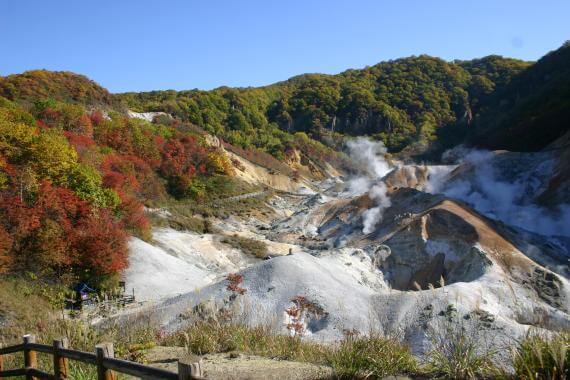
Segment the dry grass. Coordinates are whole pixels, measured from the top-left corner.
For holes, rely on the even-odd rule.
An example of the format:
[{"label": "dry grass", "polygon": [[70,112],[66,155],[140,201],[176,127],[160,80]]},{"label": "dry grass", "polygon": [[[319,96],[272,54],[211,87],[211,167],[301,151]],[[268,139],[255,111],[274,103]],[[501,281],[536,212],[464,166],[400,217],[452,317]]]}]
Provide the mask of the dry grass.
[{"label": "dry grass", "polygon": [[264,242],[244,237],[235,234],[230,236],[226,236],[220,241],[235,248],[239,249],[243,252],[254,256],[258,258],[263,259],[267,257],[268,251],[267,245]]},{"label": "dry grass", "polygon": [[[47,284],[28,276],[29,277],[0,277],[0,343],[4,345],[18,344],[22,342],[22,336],[29,333],[34,334],[38,343],[51,344],[54,339],[67,338],[70,348],[86,351],[93,352],[96,344],[103,342],[113,342],[115,347],[115,356],[132,360],[140,348],[155,344],[155,336],[157,330],[148,318],[141,317],[126,324],[112,324],[99,329],[80,319],[73,318],[62,311],[65,289],[59,286]],[[93,366],[71,361],[70,374],[72,379],[91,379],[97,377]],[[4,361],[5,368],[21,368],[23,364],[22,354],[6,355]],[[38,367],[47,371],[53,371],[52,357],[41,353],[38,357]]]},{"label": "dry grass", "polygon": [[183,331],[167,337],[162,344],[184,346],[191,352],[199,355],[235,351],[248,354],[285,360],[290,360],[331,366],[336,377],[341,378],[380,378],[391,375],[416,372],[418,368],[417,364],[408,347],[393,340],[378,336],[368,337],[348,337],[336,345],[326,345],[304,340],[300,338],[277,334],[269,328],[261,326],[251,327],[233,323],[225,323],[215,320],[205,321],[197,320]]}]

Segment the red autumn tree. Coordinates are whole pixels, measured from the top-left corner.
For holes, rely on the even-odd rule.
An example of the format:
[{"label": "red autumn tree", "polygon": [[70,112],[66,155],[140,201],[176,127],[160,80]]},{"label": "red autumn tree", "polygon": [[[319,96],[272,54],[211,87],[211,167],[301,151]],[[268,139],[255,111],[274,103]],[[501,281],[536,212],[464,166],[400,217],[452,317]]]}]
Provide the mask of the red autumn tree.
[{"label": "red autumn tree", "polygon": [[72,247],[75,259],[75,267],[87,273],[91,276],[96,276],[107,275],[119,272],[127,266],[127,236],[119,222],[115,221],[111,214],[108,210],[100,209],[81,219],[78,223],[74,231],[72,241]]},{"label": "red autumn tree", "polygon": [[64,134],[69,142],[75,149],[80,155],[86,150],[92,146],[95,145],[95,141],[89,136],[83,135],[68,131],[65,131]]},{"label": "red autumn tree", "polygon": [[195,174],[197,169],[202,165],[205,166],[208,161],[208,152],[206,148],[198,142],[197,138],[193,136],[185,136],[178,139],[172,139],[165,143],[162,150],[162,157],[161,172],[165,177],[182,176],[190,178]]},{"label": "red autumn tree", "polygon": [[81,277],[88,273],[111,274],[125,267],[127,258],[126,235],[120,223],[115,220],[108,209],[92,209],[89,204],[76,196],[71,190],[53,185],[44,179],[38,186],[30,200],[23,198],[17,187],[9,187],[0,193],[0,219],[2,223],[1,229],[10,235],[11,243],[1,248],[8,259],[15,269],[35,271],[37,273],[57,273],[71,272]]},{"label": "red autumn tree", "polygon": [[13,259],[10,253],[11,247],[13,242],[12,238],[8,232],[4,228],[1,224],[0,226],[0,274],[5,273],[9,270]]}]

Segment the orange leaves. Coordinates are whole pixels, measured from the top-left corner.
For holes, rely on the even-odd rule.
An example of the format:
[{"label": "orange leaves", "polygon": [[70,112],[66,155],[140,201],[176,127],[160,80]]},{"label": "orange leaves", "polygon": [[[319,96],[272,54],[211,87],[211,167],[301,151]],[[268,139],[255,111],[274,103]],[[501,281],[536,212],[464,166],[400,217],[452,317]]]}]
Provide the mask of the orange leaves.
[{"label": "orange leaves", "polygon": [[74,267],[80,268],[95,275],[104,275],[118,272],[126,267],[128,257],[126,240],[127,236],[122,227],[112,216],[108,210],[100,209],[96,213],[92,213],[80,220],[73,234],[73,239],[72,246],[75,257]]},{"label": "orange leaves", "polygon": [[3,226],[0,225],[0,274],[7,272],[10,266],[13,259],[9,253],[12,247],[13,241],[9,233],[5,230]]},{"label": "orange leaves", "polygon": [[171,139],[163,145],[162,154],[162,163],[160,167],[162,174],[167,177],[182,176],[186,176],[189,180],[196,172],[196,168],[208,161],[208,153],[206,149],[203,145],[199,144],[196,138],[192,136],[185,136],[178,139]]},{"label": "orange leaves", "polygon": [[0,193],[0,258],[0,270],[7,270],[8,265],[13,265],[17,269],[45,272],[47,270],[58,271],[65,268],[70,269],[80,275],[85,271],[90,273],[111,274],[125,267],[127,258],[126,235],[122,227],[107,209],[92,209],[88,203],[78,198],[70,189],[54,186],[46,180],[41,181],[33,199],[29,201],[23,201],[16,188],[9,188]]},{"label": "orange leaves", "polygon": [[248,291],[240,286],[243,282],[243,276],[236,274],[232,273],[227,276],[227,278],[228,284],[226,289],[229,291],[233,292],[235,294],[243,295]]}]

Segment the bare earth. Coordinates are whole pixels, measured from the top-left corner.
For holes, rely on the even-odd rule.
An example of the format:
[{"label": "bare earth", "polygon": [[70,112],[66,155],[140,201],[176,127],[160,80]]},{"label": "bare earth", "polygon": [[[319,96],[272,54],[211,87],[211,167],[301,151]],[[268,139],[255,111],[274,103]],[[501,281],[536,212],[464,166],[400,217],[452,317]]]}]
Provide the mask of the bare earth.
[{"label": "bare earth", "polygon": [[[322,366],[299,362],[270,359],[257,356],[232,353],[225,353],[221,354],[209,354],[202,357],[205,376],[209,379],[237,380],[288,379],[325,379],[331,377],[332,371],[330,367]],[[178,359],[186,355],[184,347],[165,347],[159,346],[145,351],[145,358],[149,365],[167,369],[176,372]]]}]

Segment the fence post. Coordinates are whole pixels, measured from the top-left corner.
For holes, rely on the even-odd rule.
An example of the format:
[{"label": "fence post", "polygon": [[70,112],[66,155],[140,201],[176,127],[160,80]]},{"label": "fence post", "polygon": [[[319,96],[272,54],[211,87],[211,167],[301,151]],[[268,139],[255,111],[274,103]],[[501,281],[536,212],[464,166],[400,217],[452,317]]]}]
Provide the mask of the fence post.
[{"label": "fence post", "polygon": [[[3,355],[0,354],[0,372],[3,371]],[[3,348],[3,344],[1,342],[0,345],[0,349]]]},{"label": "fence post", "polygon": [[113,372],[105,367],[103,362],[105,358],[113,358],[114,354],[113,343],[103,343],[96,345],[97,366],[98,380],[116,380]]},{"label": "fence post", "polygon": [[203,379],[202,359],[194,355],[188,355],[178,361],[178,376],[179,380]]},{"label": "fence post", "polygon": [[[36,352],[28,348],[28,344],[35,343],[35,336],[27,334],[23,336],[24,349],[24,360],[25,368],[27,369],[31,368],[35,368],[37,364]],[[36,380],[37,378],[30,375],[26,373],[26,380]]]},{"label": "fence post", "polygon": [[60,340],[54,340],[53,343],[54,352],[53,356],[54,374],[56,380],[62,380],[67,379],[68,373],[68,362],[66,358],[60,355],[60,350],[63,348],[68,348],[68,341],[65,337]]}]

